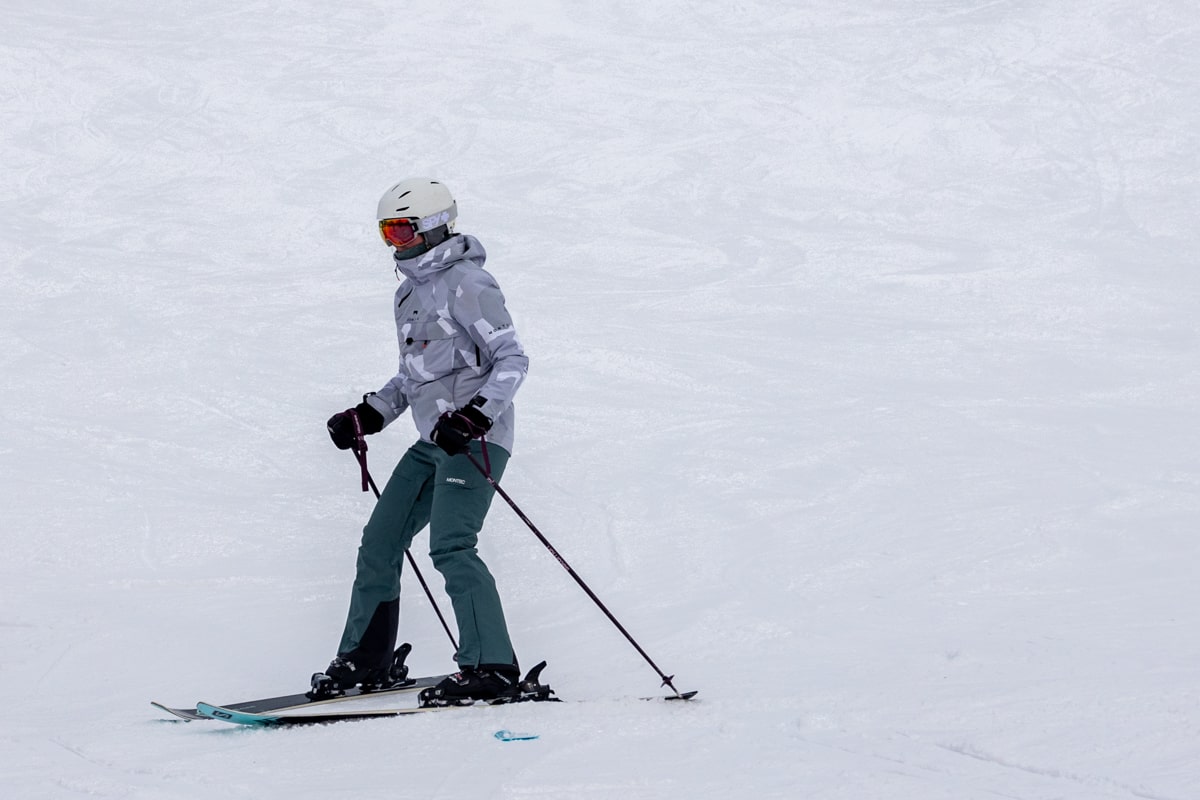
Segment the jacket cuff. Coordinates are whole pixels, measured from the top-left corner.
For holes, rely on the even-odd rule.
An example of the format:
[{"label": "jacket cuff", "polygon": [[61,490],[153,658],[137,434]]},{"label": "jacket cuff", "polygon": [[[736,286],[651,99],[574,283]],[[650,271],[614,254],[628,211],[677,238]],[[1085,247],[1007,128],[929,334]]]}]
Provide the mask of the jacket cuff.
[{"label": "jacket cuff", "polygon": [[391,405],[377,394],[372,393],[364,396],[364,402],[377,411],[383,419],[383,427],[385,428],[392,422],[400,416],[400,415]]}]

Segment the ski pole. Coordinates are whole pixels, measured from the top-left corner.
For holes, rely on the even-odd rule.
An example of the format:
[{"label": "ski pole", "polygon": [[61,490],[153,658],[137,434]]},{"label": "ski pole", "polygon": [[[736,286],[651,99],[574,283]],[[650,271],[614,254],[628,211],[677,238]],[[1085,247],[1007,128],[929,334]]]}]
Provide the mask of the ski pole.
[{"label": "ski pole", "polygon": [[[490,473],[490,462],[487,469],[477,461],[469,451],[466,455],[495,491],[500,495],[568,573],[662,679],[662,685],[670,687],[675,693],[675,697],[667,699],[690,699],[696,692],[681,693],[673,683],[673,675],[669,676],[664,673],[585,582],[527,516],[493,478]],[[486,442],[483,443],[483,454],[486,463],[487,459]]]},{"label": "ski pole", "polygon": [[[355,426],[356,440],[352,450],[360,465],[364,492],[371,488],[378,502],[381,494],[368,470],[366,457],[367,447],[357,414],[351,414]],[[458,649],[458,644],[426,581],[416,563],[409,549],[405,549],[405,556],[413,572],[429,600],[456,653]]]}]

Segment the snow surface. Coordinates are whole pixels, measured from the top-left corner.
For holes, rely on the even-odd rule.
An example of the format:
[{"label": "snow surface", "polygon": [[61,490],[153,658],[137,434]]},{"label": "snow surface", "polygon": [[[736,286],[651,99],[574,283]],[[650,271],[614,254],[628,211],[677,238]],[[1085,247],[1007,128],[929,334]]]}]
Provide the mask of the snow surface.
[{"label": "snow surface", "polygon": [[[0,35],[0,584],[0,795],[11,798],[870,798],[1200,798],[1200,184],[1200,21],[1194,0],[811,2],[199,2],[7,0]],[[277,731],[166,721],[147,703],[227,702],[298,689],[334,654],[369,496],[359,492],[353,459],[329,446],[323,420],[389,378],[396,358],[389,304],[395,278],[372,218],[378,194],[398,178],[425,173],[445,179],[460,199],[460,226],[486,244],[533,362],[506,488],[682,688],[701,690],[697,704],[638,703],[659,681],[506,506],[496,502],[481,548],[499,580],[524,664],[544,658],[564,704],[477,710]],[[415,583],[405,594],[403,629],[418,673],[448,671],[451,649]],[[414,438],[407,421],[371,441],[370,461],[381,478]],[[539,733],[538,741],[498,742],[498,729]]]}]

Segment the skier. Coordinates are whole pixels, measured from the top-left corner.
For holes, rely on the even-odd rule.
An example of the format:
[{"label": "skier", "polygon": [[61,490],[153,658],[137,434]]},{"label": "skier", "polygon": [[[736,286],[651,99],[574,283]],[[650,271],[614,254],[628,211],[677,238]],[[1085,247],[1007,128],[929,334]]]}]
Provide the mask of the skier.
[{"label": "skier", "polygon": [[397,277],[404,276],[393,300],[400,352],[399,371],[380,391],[363,396],[363,402],[328,419],[327,428],[338,449],[353,448],[360,434],[375,434],[410,409],[420,438],[399,461],[363,531],[349,611],[337,654],[324,673],[313,676],[335,689],[386,686],[397,636],[402,559],[417,532],[429,525],[432,563],[444,578],[458,627],[457,672],[421,695],[424,703],[435,704],[501,699],[517,693],[519,669],[494,579],[476,551],[477,538],[495,491],[465,453],[471,453],[498,482],[510,457],[514,435],[513,397],[526,376],[528,363],[496,280],[483,268],[486,252],[476,237],[455,233],[456,203],[445,185],[424,177],[397,182],[379,200],[377,217],[381,236],[392,249]]}]

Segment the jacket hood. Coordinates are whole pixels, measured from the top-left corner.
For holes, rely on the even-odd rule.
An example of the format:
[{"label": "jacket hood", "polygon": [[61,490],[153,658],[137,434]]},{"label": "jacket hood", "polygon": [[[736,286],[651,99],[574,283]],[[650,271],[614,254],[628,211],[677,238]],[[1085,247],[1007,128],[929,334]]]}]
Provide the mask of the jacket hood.
[{"label": "jacket hood", "polygon": [[486,259],[486,252],[483,246],[475,237],[464,234],[454,236],[414,259],[406,259],[394,258],[397,270],[406,277],[416,283],[424,282],[437,273],[457,264],[468,262],[471,267],[482,268]]}]

